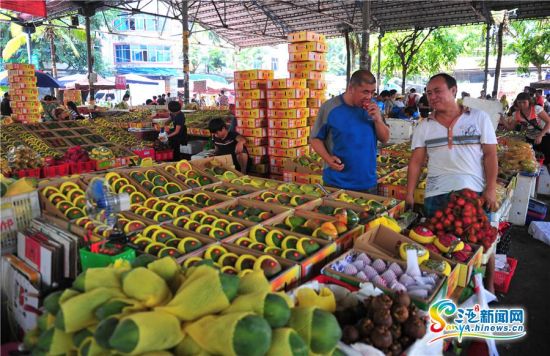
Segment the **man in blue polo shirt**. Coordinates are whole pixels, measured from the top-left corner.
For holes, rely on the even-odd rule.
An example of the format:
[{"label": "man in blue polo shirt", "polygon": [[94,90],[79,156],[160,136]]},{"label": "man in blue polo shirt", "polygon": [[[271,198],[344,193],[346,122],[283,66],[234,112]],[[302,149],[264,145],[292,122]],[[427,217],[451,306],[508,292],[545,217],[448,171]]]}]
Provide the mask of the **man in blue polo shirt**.
[{"label": "man in blue polo shirt", "polygon": [[322,105],[311,134],[311,146],[324,160],[323,180],[326,185],[352,190],[376,193],[377,178],[376,171],[377,140],[384,143],[388,141],[390,134],[389,127],[384,123],[377,103],[372,101],[373,94],[376,90],[376,79],[370,71],[364,70],[358,70],[351,76],[348,88],[345,93],[329,100]]}]

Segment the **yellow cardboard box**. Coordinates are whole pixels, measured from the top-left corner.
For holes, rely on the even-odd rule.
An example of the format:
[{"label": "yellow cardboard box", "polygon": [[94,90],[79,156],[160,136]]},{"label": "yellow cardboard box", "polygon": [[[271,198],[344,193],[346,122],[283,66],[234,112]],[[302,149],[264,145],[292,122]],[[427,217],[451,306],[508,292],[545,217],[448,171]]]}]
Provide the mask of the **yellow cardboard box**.
[{"label": "yellow cardboard box", "polygon": [[266,110],[264,109],[236,109],[235,112],[235,116],[239,118],[248,118],[252,119],[261,118],[265,118],[266,116]]},{"label": "yellow cardboard box", "polygon": [[8,77],[8,81],[10,84],[11,86],[11,83],[36,83],[37,81],[37,77],[33,75],[34,76],[10,76]]},{"label": "yellow cardboard box", "polygon": [[8,76],[35,76],[35,72],[34,69],[10,69],[12,70],[8,70]]},{"label": "yellow cardboard box", "polygon": [[237,100],[238,99],[252,99],[256,100],[260,99],[264,99],[266,98],[266,94],[265,90],[258,89],[255,89],[251,90],[243,90],[237,91],[235,92]]},{"label": "yellow cardboard box", "polygon": [[311,61],[293,62],[289,61],[287,65],[288,72],[296,72],[319,71],[327,71],[328,67],[328,63],[325,61]]},{"label": "yellow cardboard box", "polygon": [[40,106],[40,102],[38,101],[12,101],[11,100],[10,105],[12,108],[39,108]]},{"label": "yellow cardboard box", "polygon": [[263,127],[267,127],[267,119],[263,118],[243,118],[241,119],[237,119],[237,126],[239,127],[250,128]]},{"label": "yellow cardboard box", "polygon": [[314,120],[317,116],[319,111],[319,108],[310,108],[310,118],[314,118]]},{"label": "yellow cardboard box", "polygon": [[327,94],[326,90],[318,90],[310,89],[310,94],[309,98],[312,99],[322,99],[324,100],[326,98]]},{"label": "yellow cardboard box", "polygon": [[246,70],[244,71],[235,71],[234,74],[234,79],[237,80],[266,80],[273,79],[274,73],[272,70]]},{"label": "yellow cardboard box", "polygon": [[308,143],[308,139],[307,137],[303,137],[294,139],[285,138],[281,138],[271,137],[273,138],[269,138],[269,147],[280,148],[293,148],[307,145]]},{"label": "yellow cardboard box", "polygon": [[289,74],[290,78],[301,78],[305,79],[324,80],[325,78],[325,74],[324,72],[316,71],[305,71],[303,72],[290,72]]},{"label": "yellow cardboard box", "polygon": [[299,138],[304,136],[308,136],[310,133],[310,127],[299,127],[301,128],[287,129],[277,129],[279,128],[271,129],[273,128],[268,129],[269,138],[270,137],[294,138]]},{"label": "yellow cardboard box", "polygon": [[11,110],[13,110],[13,114],[39,114],[40,112],[39,108],[37,107],[28,108],[20,107],[16,107]]},{"label": "yellow cardboard box", "polygon": [[307,106],[310,108],[320,108],[322,104],[325,101],[318,98],[309,98],[307,101]]},{"label": "yellow cardboard box", "polygon": [[325,54],[321,53],[306,51],[308,52],[297,52],[289,53],[289,60],[292,61],[318,61],[322,62],[326,61],[326,57]]},{"label": "yellow cardboard box", "polygon": [[326,37],[324,35],[309,31],[299,31],[301,32],[296,32],[288,34],[288,41],[292,43],[299,42],[312,42],[310,41],[320,42],[324,43],[326,41]]},{"label": "yellow cardboard box", "polygon": [[25,70],[34,70],[35,68],[33,64],[19,63],[7,63],[4,65],[7,70],[14,70],[18,69]]},{"label": "yellow cardboard box", "polygon": [[245,137],[246,141],[246,144],[249,146],[264,146],[268,145],[268,138],[266,137]]},{"label": "yellow cardboard box", "polygon": [[252,109],[263,108],[267,107],[267,103],[265,99],[244,99],[240,98],[242,99],[236,99],[235,101],[235,105],[236,109]]},{"label": "yellow cardboard box", "polygon": [[308,126],[307,125],[308,119],[306,118],[288,119],[270,119],[272,118],[268,119],[268,127],[271,129],[291,129]]},{"label": "yellow cardboard box", "polygon": [[242,90],[261,89],[266,89],[267,87],[267,80],[239,80],[234,82],[234,83],[235,90]]},{"label": "yellow cardboard box", "polygon": [[11,95],[11,100],[10,104],[13,102],[26,102],[33,101],[38,102],[38,96],[37,94],[29,95],[18,95],[15,94]]},{"label": "yellow cardboard box", "polygon": [[309,154],[310,147],[308,146],[301,146],[303,147],[287,148],[279,148],[269,147],[268,150],[268,154],[271,156],[288,157],[290,158],[297,157]]},{"label": "yellow cardboard box", "polygon": [[284,167],[285,161],[288,160],[284,157],[269,157],[269,162],[271,167]]},{"label": "yellow cardboard box", "polygon": [[303,89],[278,89],[268,90],[267,93],[267,98],[270,99],[281,99],[285,98],[294,99],[298,99],[307,98],[309,95],[309,89],[305,89],[301,88]]},{"label": "yellow cardboard box", "polygon": [[38,96],[38,89],[36,88],[30,88],[26,89],[18,89],[12,90],[12,94],[18,95],[29,96],[34,95]]},{"label": "yellow cardboard box", "polygon": [[303,108],[307,107],[307,99],[290,99],[284,98],[282,99],[268,99],[267,102],[267,107],[270,109],[286,109],[299,108]]},{"label": "yellow cardboard box", "polygon": [[240,132],[242,136],[261,137],[266,137],[267,135],[267,129],[265,128],[238,128],[238,132]]},{"label": "yellow cardboard box", "polygon": [[251,155],[260,156],[267,155],[267,146],[249,146],[248,148],[247,146],[248,153]]},{"label": "yellow cardboard box", "polygon": [[309,88],[311,90],[323,90],[327,89],[327,83],[325,80],[317,79],[308,79],[307,82],[307,88]]},{"label": "yellow cardboard box", "polygon": [[297,119],[306,118],[310,116],[310,112],[309,108],[299,108],[295,109],[267,109],[267,117],[270,119],[274,119],[278,118],[283,119]]},{"label": "yellow cardboard box", "polygon": [[285,78],[283,79],[275,79],[267,81],[267,89],[293,89],[306,88],[306,80],[304,79],[291,79]]},{"label": "yellow cardboard box", "polygon": [[289,53],[300,52],[310,51],[323,53],[328,52],[328,46],[326,43],[320,42],[312,41],[310,42],[306,42],[292,43],[288,44],[288,51]]}]

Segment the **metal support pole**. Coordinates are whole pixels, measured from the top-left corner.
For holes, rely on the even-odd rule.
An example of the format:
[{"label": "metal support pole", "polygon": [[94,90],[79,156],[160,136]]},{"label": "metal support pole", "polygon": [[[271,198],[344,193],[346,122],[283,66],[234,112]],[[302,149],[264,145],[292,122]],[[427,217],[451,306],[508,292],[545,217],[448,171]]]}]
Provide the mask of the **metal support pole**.
[{"label": "metal support pole", "polygon": [[484,77],[483,90],[487,95],[487,88],[489,71],[488,67],[489,57],[490,35],[490,30],[491,26],[490,22],[487,22],[486,27],[486,43],[485,62]]},{"label": "metal support pole", "polygon": [[349,31],[345,30],[344,34],[345,38],[346,50],[346,89],[349,85],[349,83],[351,75],[351,55],[350,48]]},{"label": "metal support pole", "polygon": [[370,1],[362,1],[362,39],[361,43],[360,64],[360,69],[370,70],[370,64],[371,62],[369,54],[370,25]]},{"label": "metal support pole", "polygon": [[382,39],[384,35],[384,34],[381,30],[378,37],[378,49],[377,68],[377,92],[379,95],[380,91],[380,87],[381,69],[381,53]]},{"label": "metal support pole", "polygon": [[[501,74],[501,67],[503,47],[503,32],[505,23],[504,21],[499,24],[497,36],[497,57],[495,69],[495,75],[493,91],[498,96],[499,82]],[[493,100],[495,99],[497,98],[493,98]],[[506,19],[506,14],[505,17]]]},{"label": "metal support pole", "polygon": [[188,18],[188,1],[184,0],[181,4],[182,24],[183,29],[182,33],[183,51],[183,64],[184,86],[184,103],[189,103],[190,94],[189,89],[189,75],[190,71],[189,66],[189,35],[190,37]]},{"label": "metal support pole", "polygon": [[85,31],[86,35],[87,57],[87,69],[88,75],[89,91],[88,102],[91,103],[95,102],[95,93],[93,87],[92,75],[93,71],[93,61],[94,63],[92,49],[91,29],[90,16],[86,14],[85,19]]}]

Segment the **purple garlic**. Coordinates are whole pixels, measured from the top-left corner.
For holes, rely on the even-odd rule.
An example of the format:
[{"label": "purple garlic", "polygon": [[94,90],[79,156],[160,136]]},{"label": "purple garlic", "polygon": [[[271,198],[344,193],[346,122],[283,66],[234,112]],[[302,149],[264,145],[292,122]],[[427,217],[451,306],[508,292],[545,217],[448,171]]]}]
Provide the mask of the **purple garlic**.
[{"label": "purple garlic", "polygon": [[361,260],[356,260],[356,261],[352,263],[358,270],[362,270],[365,266],[365,262]]},{"label": "purple garlic", "polygon": [[367,280],[368,281],[369,279],[363,271],[359,271],[355,276],[356,277],[363,280]]}]

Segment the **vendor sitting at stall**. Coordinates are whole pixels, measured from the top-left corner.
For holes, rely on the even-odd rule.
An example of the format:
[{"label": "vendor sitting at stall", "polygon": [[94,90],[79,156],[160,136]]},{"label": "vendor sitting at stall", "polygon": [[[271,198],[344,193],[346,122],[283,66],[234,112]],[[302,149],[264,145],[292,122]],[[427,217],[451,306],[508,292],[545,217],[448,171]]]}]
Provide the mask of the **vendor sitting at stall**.
[{"label": "vendor sitting at stall", "polygon": [[70,116],[70,119],[75,120],[81,120],[85,118],[80,114],[77,106],[73,101],[69,101],[68,103],[67,101],[67,108],[69,112]]},{"label": "vendor sitting at stall", "polygon": [[50,95],[46,95],[41,102],[43,109],[44,116],[43,119],[45,121],[52,121],[57,120],[54,114],[54,110],[60,106],[56,98]]},{"label": "vendor sitting at stall", "polygon": [[245,145],[246,139],[234,131],[229,131],[223,118],[215,118],[210,121],[208,126],[213,138],[213,140],[215,147],[215,155],[225,155],[230,154],[232,155],[233,163],[238,171],[239,170],[244,174],[246,174],[249,156]]},{"label": "vendor sitting at stall", "polygon": [[62,107],[56,107],[58,108],[54,109],[53,116],[55,121],[60,121],[69,120],[71,117],[70,112],[64,108]]}]

